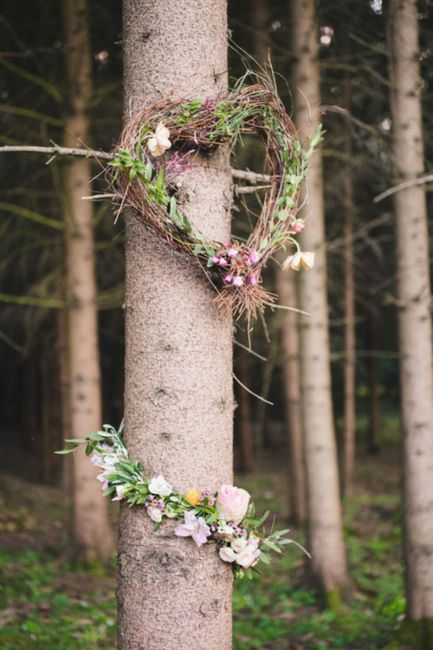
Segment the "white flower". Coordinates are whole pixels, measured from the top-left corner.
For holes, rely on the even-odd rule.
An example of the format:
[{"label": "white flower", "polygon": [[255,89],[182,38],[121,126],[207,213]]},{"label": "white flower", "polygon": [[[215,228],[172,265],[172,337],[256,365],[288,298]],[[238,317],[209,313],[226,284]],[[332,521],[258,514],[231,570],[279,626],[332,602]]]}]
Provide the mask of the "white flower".
[{"label": "white flower", "polygon": [[184,518],[184,523],[179,525],[174,529],[174,533],[178,536],[186,537],[191,536],[195,542],[199,547],[207,542],[207,538],[210,536],[211,532],[203,517],[198,517],[193,513],[189,511],[185,511]]},{"label": "white flower", "polygon": [[126,490],[125,486],[121,485],[116,485],[116,495],[117,496],[113,497],[112,501],[118,501],[125,497]]},{"label": "white flower", "polygon": [[247,541],[245,538],[237,538],[233,540],[230,546],[223,546],[219,552],[220,557],[223,561],[232,563],[233,562],[244,568],[248,568],[254,566],[257,562],[261,552],[259,548],[259,539],[252,534]]},{"label": "white flower", "polygon": [[297,251],[296,253],[286,258],[282,265],[282,270],[288,270],[289,268],[293,270],[298,271],[302,268],[307,270],[312,268],[314,266],[315,256],[315,252],[305,252]]},{"label": "white flower", "polygon": [[160,523],[162,520],[162,513],[160,509],[159,508],[151,506],[147,508],[147,513],[151,520],[155,522],[156,523]]},{"label": "white flower", "polygon": [[170,133],[168,128],[164,126],[164,125],[161,121],[157,126],[154,134],[150,138],[147,143],[148,148],[151,154],[155,157],[162,155],[165,151],[171,147],[171,142],[169,139]]},{"label": "white flower", "polygon": [[148,486],[149,492],[150,492],[159,496],[164,497],[170,496],[172,492],[172,488],[170,484],[166,481],[162,475],[157,475],[159,476],[153,478],[150,482]]}]

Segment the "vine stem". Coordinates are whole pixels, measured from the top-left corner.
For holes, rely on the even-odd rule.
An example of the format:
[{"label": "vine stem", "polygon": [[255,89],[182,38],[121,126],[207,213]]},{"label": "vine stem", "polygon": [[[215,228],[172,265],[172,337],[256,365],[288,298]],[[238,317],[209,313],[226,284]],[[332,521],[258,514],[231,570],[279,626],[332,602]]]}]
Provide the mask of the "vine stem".
[{"label": "vine stem", "polygon": [[[113,159],[114,153],[86,148],[79,148],[63,147],[56,145],[47,147],[43,146],[17,145],[4,145],[0,147],[0,153],[8,153],[19,152],[36,153],[54,156],[60,155],[61,156],[67,155],[68,156],[83,157],[88,158],[93,157],[97,159],[109,160]],[[232,169],[232,176],[237,179],[253,183],[260,182],[265,182],[270,180],[270,175],[261,174],[247,170],[242,170]]]}]

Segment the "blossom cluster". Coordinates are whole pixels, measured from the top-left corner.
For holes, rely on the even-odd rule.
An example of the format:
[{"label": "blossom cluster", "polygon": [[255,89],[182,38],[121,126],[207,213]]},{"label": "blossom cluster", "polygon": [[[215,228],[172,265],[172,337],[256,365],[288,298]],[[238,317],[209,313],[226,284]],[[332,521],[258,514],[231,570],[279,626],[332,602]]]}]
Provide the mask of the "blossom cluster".
[{"label": "blossom cluster", "polygon": [[104,425],[104,429],[83,439],[68,439],[69,446],[60,453],[70,453],[81,443],[86,443],[86,452],[95,466],[102,470],[96,478],[101,482],[104,494],[114,501],[123,501],[131,506],[143,505],[150,519],[157,529],[165,519],[175,522],[173,533],[178,537],[191,538],[199,548],[212,541],[216,546],[221,560],[231,564],[237,577],[242,577],[260,561],[269,563],[268,551],[281,552],[283,546],[294,542],[286,537],[287,530],[277,531],[265,537],[263,526],[268,513],[259,519],[255,518],[255,509],[249,493],[243,489],[224,483],[215,494],[201,488],[193,488],[183,493],[176,492],[162,474],[147,479],[139,462],[131,462],[122,434],[122,428],[118,431],[109,425]]},{"label": "blossom cluster", "polygon": [[208,263],[208,267],[217,267],[223,271],[223,277],[225,285],[234,287],[251,286],[256,286],[258,279],[258,275],[255,266],[260,261],[260,255],[257,251],[250,249],[244,245],[237,242],[228,242],[225,246],[221,246],[214,254],[209,257]]}]

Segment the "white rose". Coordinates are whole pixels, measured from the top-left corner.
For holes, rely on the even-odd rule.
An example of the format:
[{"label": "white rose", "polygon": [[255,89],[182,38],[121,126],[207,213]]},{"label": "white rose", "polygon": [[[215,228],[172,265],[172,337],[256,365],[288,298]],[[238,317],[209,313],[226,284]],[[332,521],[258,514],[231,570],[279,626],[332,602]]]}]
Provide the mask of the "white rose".
[{"label": "white rose", "polygon": [[241,552],[237,554],[236,563],[244,568],[248,568],[256,564],[260,555],[260,551],[255,544],[247,544]]},{"label": "white rose", "polygon": [[219,555],[222,560],[226,562],[230,562],[231,563],[236,561],[237,560],[237,556],[236,554],[230,546],[223,546],[219,551]]},{"label": "white rose", "polygon": [[244,538],[237,538],[232,541],[231,546],[236,553],[240,553],[247,545],[248,543],[246,539]]},{"label": "white rose", "polygon": [[162,475],[159,475],[151,480],[148,487],[149,491],[153,494],[164,497],[170,496],[172,492],[172,488],[170,484],[166,481]]}]

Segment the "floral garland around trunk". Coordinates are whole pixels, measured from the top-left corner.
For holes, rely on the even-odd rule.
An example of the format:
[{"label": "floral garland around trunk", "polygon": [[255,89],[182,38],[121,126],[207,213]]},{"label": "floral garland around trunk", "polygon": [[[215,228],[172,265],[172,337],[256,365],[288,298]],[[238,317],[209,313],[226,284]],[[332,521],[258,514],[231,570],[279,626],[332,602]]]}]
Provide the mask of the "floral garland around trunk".
[{"label": "floral garland around trunk", "polygon": [[258,562],[270,564],[270,552],[281,553],[285,545],[294,544],[310,555],[301,545],[287,537],[288,529],[273,532],[266,537],[263,526],[268,516],[268,511],[260,518],[256,517],[254,504],[250,502],[250,495],[246,490],[230,485],[222,485],[216,494],[194,487],[183,494],[175,491],[162,475],[148,479],[140,462],[132,462],[124,441],[122,424],[118,431],[110,425],[104,425],[102,430],[92,434],[85,438],[67,439],[68,446],[56,454],[66,454],[72,452],[81,444],[86,444],[86,452],[93,464],[103,471],[96,477],[102,484],[103,494],[115,501],[122,501],[131,506],[144,506],[149,517],[157,530],[166,519],[175,522],[174,535],[181,537],[191,537],[198,547],[213,541],[222,561],[232,564],[236,577],[251,576]]}]

